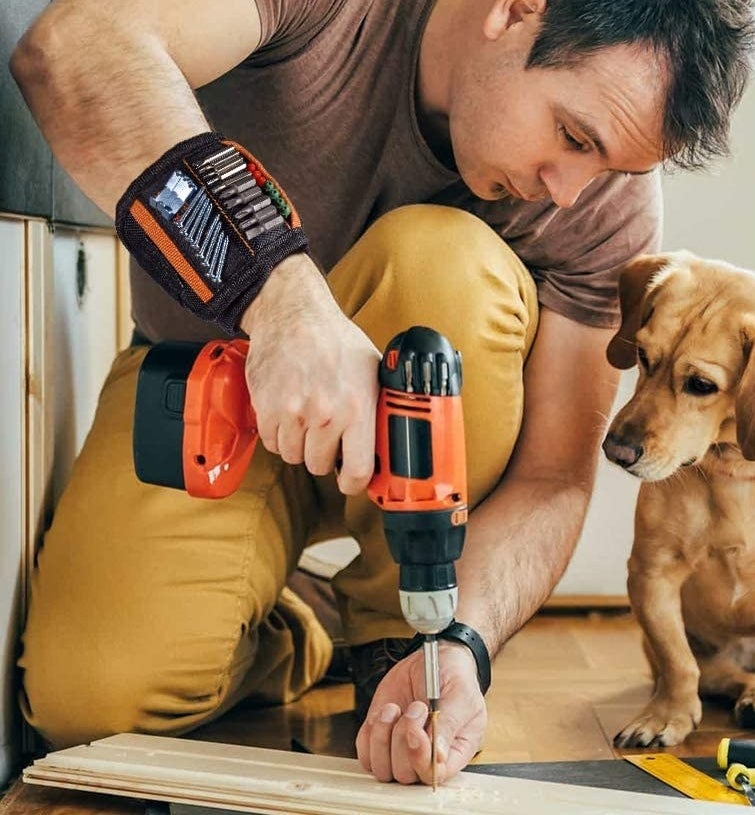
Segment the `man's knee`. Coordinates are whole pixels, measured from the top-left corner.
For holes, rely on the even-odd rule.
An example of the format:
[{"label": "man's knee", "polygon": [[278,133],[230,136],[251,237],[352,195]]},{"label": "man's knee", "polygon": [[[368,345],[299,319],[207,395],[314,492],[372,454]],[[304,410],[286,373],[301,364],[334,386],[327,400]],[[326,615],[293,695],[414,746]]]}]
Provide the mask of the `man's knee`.
[{"label": "man's knee", "polygon": [[413,299],[425,304],[434,311],[450,311],[459,319],[468,315],[477,325],[487,312],[495,316],[502,309],[519,317],[523,323],[529,323],[536,312],[536,295],[534,283],[522,261],[496,232],[478,217],[457,208],[434,205],[410,205],[391,211],[378,220],[365,235],[365,240],[371,244],[369,251],[384,254],[385,277],[382,286],[392,286],[402,300]]},{"label": "man's knee", "polygon": [[211,718],[222,702],[227,683],[227,659],[213,668],[206,664],[193,671],[189,662],[182,667],[174,651],[163,663],[132,653],[113,642],[110,648],[99,645],[96,650],[85,648],[62,655],[40,643],[37,648],[26,651],[23,658],[24,682],[21,703],[26,719],[50,745],[57,749],[122,732],[141,732],[165,735],[177,735]]},{"label": "man's knee", "polygon": [[501,266],[501,272],[511,267],[518,271],[524,268],[520,259],[508,246],[501,236],[480,218],[462,209],[432,204],[416,204],[401,207],[388,212],[375,222],[365,235],[386,245],[391,253],[399,257],[404,256],[410,259],[433,260],[439,265],[480,263]]},{"label": "man's knee", "polygon": [[[377,267],[377,279],[369,299],[368,318],[377,311],[376,319],[384,319],[384,315],[393,315],[391,321],[401,325],[420,320],[451,336],[456,343],[472,348],[521,347],[525,356],[533,338],[537,322],[537,297],[534,281],[521,260],[494,230],[476,216],[456,208],[434,205],[410,205],[393,210],[379,219],[366,233],[359,251],[364,261]],[[357,273],[364,267],[357,262]]]}]

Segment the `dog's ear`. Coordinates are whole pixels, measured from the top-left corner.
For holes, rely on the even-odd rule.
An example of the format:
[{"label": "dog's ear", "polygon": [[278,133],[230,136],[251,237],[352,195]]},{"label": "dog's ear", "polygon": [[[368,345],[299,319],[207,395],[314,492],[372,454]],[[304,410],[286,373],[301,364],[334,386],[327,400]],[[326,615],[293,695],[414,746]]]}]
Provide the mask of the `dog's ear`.
[{"label": "dog's ear", "polygon": [[622,321],[619,329],[608,344],[607,351],[608,362],[615,368],[626,369],[633,367],[636,363],[636,353],[635,336],[641,326],[642,306],[648,284],[653,276],[669,262],[669,256],[659,254],[657,255],[642,255],[633,260],[622,270],[619,280],[619,295]]},{"label": "dog's ear", "polygon": [[737,442],[745,459],[755,462],[755,350],[752,345],[755,339],[755,324],[747,340],[748,358],[740,381],[735,403],[735,409]]}]

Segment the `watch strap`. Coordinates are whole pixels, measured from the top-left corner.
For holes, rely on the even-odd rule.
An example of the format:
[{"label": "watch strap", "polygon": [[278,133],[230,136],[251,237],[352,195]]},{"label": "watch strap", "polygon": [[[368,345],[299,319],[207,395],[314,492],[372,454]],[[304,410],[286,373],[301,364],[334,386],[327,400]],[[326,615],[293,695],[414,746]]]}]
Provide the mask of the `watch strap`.
[{"label": "watch strap", "polygon": [[[448,627],[436,635],[438,639],[461,643],[467,646],[473,654],[476,663],[478,680],[481,692],[484,696],[491,685],[491,663],[488,650],[481,636],[472,627],[454,620]],[[421,648],[425,640],[425,636],[418,633],[411,639],[404,652],[403,657],[408,656],[415,651]]]}]

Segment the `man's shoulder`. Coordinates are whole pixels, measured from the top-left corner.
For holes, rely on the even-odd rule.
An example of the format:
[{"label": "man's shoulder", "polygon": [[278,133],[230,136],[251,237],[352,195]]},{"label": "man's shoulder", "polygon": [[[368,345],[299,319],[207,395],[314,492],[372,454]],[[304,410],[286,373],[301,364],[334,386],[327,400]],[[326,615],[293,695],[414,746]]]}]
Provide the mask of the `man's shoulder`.
[{"label": "man's shoulder", "polygon": [[421,16],[416,12],[432,0],[407,3],[403,0],[255,0],[261,18],[262,34],[260,46],[254,58],[274,52],[292,53],[319,35],[337,31],[346,36],[359,33],[363,36],[372,19],[377,27],[384,31],[404,26],[411,28]]}]

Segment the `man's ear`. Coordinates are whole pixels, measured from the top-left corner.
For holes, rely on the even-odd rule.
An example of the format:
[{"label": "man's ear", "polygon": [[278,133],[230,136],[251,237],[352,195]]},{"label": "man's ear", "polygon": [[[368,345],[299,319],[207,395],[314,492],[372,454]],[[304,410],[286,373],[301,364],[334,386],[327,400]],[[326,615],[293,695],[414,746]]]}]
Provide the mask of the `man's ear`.
[{"label": "man's ear", "polygon": [[660,255],[642,255],[632,261],[622,270],[619,281],[619,295],[622,321],[619,329],[609,343],[607,350],[608,361],[614,368],[627,369],[636,365],[636,334],[641,326],[642,307],[647,287],[652,277],[669,262],[669,256]]},{"label": "man's ear", "polygon": [[735,413],[737,442],[745,459],[755,462],[755,350],[753,350],[753,340],[755,336],[755,325],[753,325],[747,340],[748,345],[746,365],[740,381],[735,403]]},{"label": "man's ear", "polygon": [[547,0],[494,0],[485,20],[484,25],[484,35],[491,40],[496,40],[508,30],[514,24],[520,22],[529,14],[543,15],[547,4]]}]

